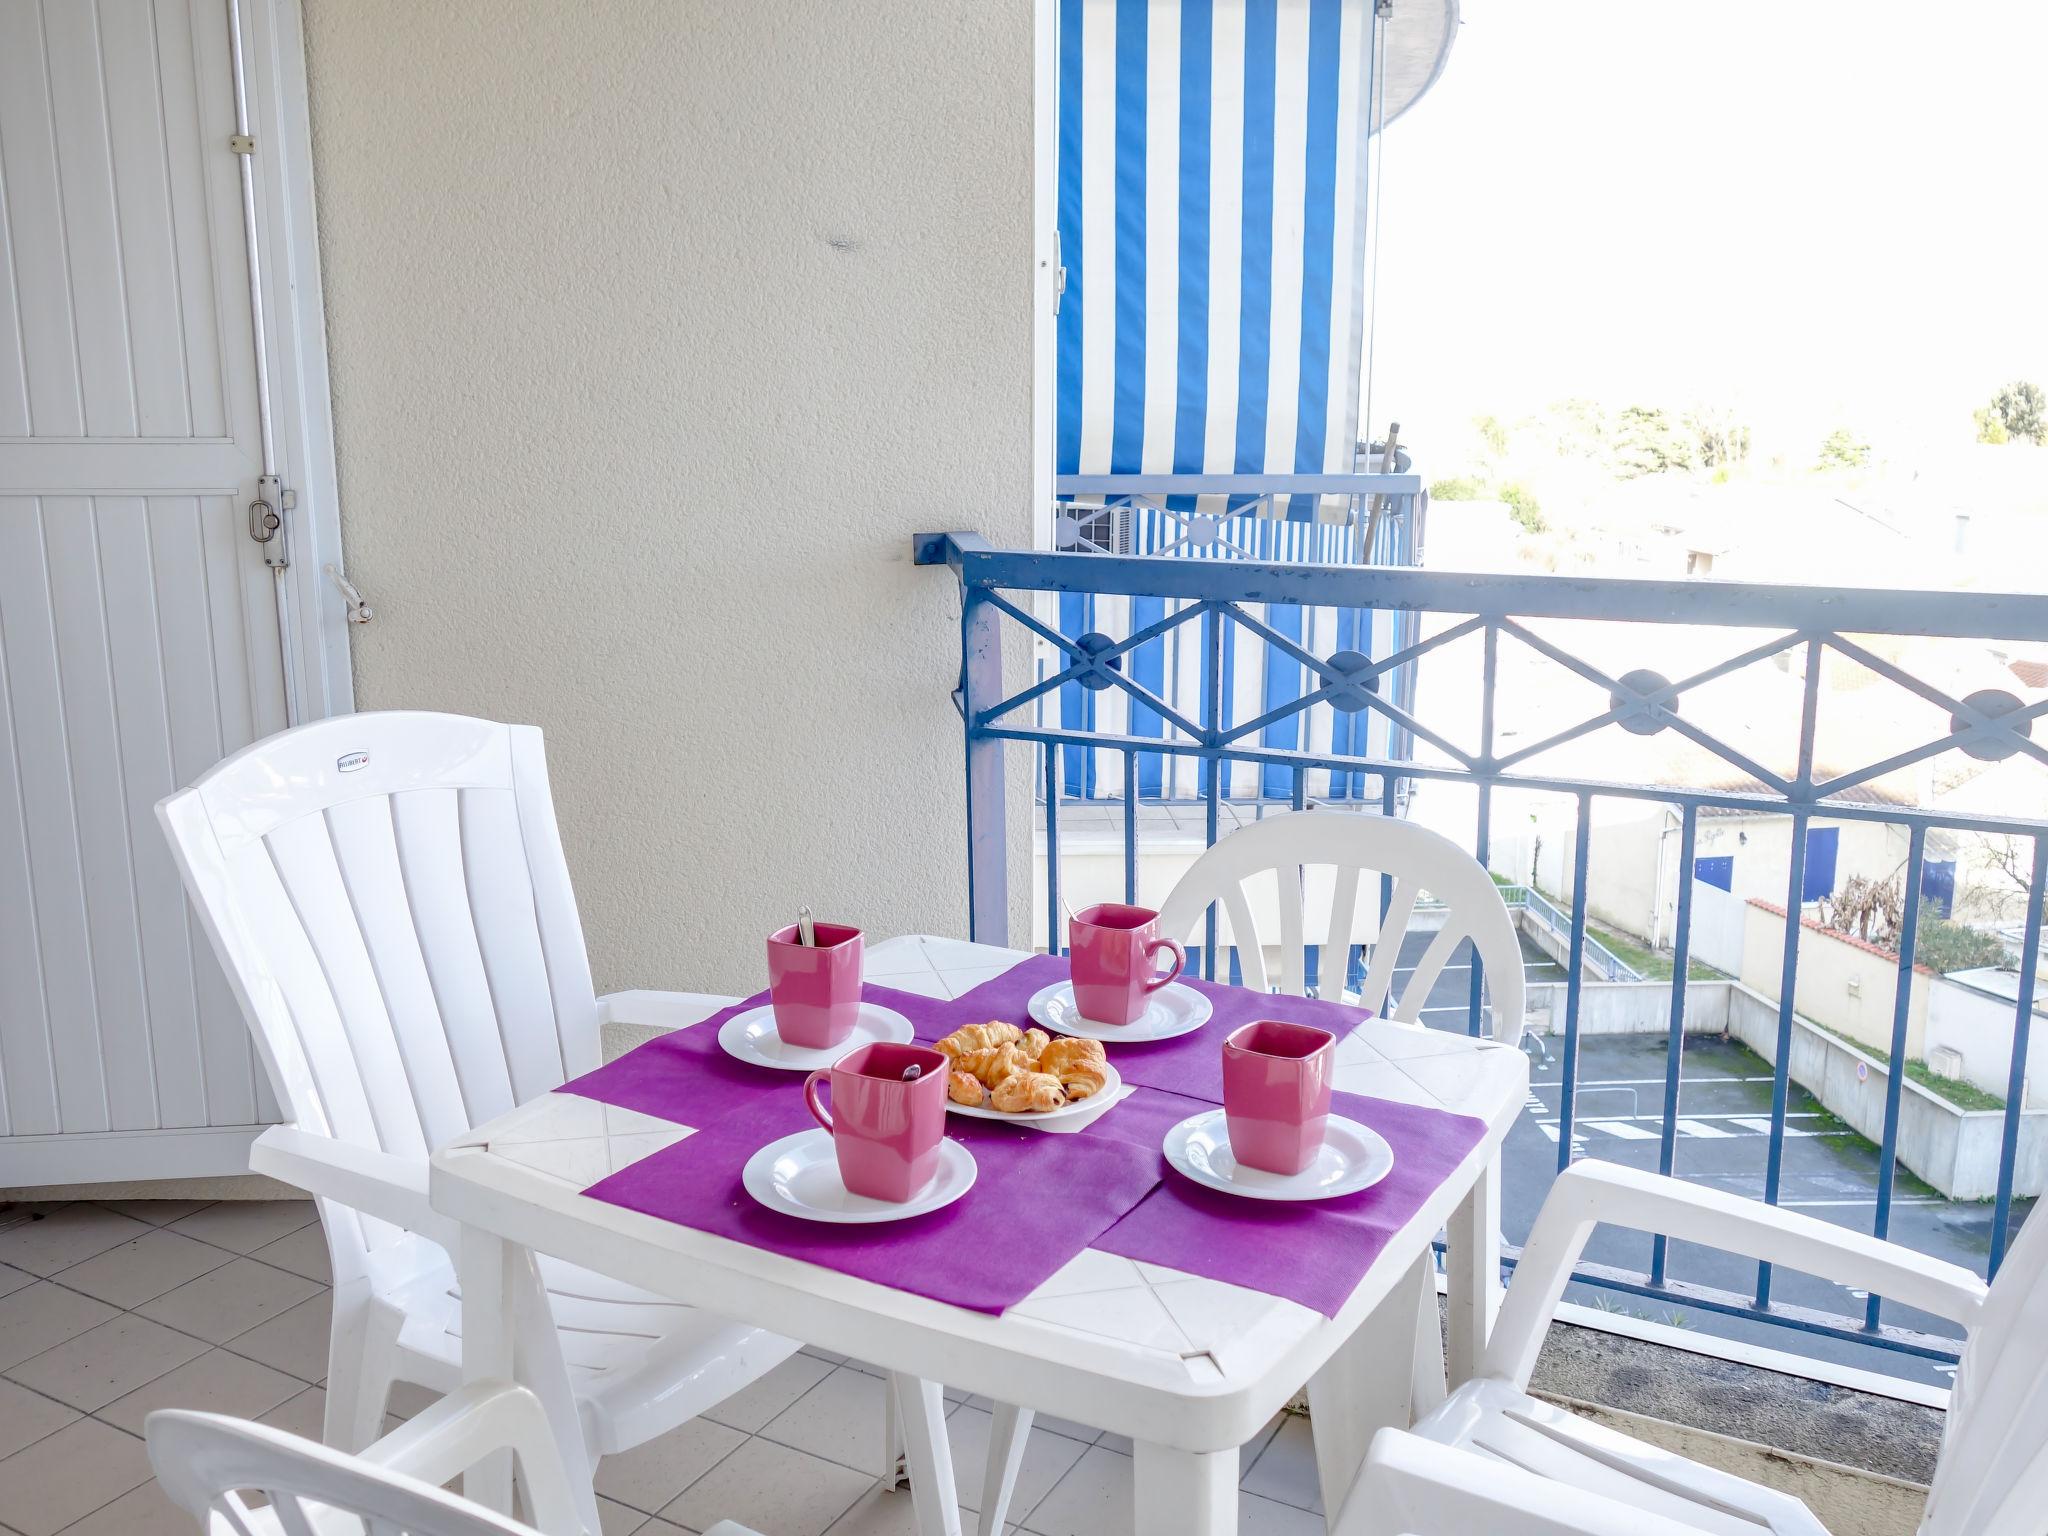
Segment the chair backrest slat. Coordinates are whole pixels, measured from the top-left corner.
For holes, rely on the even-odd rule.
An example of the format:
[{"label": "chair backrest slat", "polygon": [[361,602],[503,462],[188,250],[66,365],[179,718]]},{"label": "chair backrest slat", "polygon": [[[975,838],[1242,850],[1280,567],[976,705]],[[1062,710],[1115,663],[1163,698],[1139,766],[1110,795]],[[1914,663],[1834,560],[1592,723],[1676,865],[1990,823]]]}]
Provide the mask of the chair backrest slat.
[{"label": "chair backrest slat", "polygon": [[459,822],[463,864],[472,915],[515,1100],[522,1103],[559,1085],[566,1079],[555,1025],[553,992],[540,937],[527,853],[512,796],[504,791],[464,790],[459,793]]},{"label": "chair backrest slat", "polygon": [[1325,934],[1323,951],[1324,961],[1319,976],[1323,991],[1342,990],[1348,978],[1358,890],[1365,871],[1355,865],[1343,864],[1332,870],[1331,915]]},{"label": "chair backrest slat", "polygon": [[[441,1146],[468,1127],[472,1118],[467,1114],[445,1017],[429,972],[422,935],[415,923],[398,844],[396,797],[380,796],[333,806],[327,813],[342,873],[389,1018],[440,1019],[441,1030],[393,1029],[427,1145]],[[509,1098],[509,1078],[500,1085],[499,1098]]]},{"label": "chair backrest slat", "polygon": [[[1362,1005],[1380,1012],[1389,992],[1399,957],[1401,944],[1397,941],[1393,943],[1377,942],[1372,961],[1360,987],[1360,998]],[[1377,930],[1381,935],[1405,933],[1419,892],[1414,882],[1405,880],[1396,882]]]},{"label": "chair backrest slat", "polygon": [[[1358,885],[1363,878],[1392,877],[1393,891],[1376,929],[1376,951],[1362,989],[1362,1002],[1401,1023],[1417,1024],[1428,995],[1459,945],[1469,940],[1482,961],[1493,1006],[1495,1038],[1519,1038],[1525,990],[1521,951],[1512,920],[1491,876],[1455,843],[1417,824],[1393,818],[1316,809],[1268,816],[1221,839],[1190,866],[1161,908],[1160,931],[1185,943],[1211,907],[1220,906],[1228,918],[1243,983],[1256,990],[1268,990],[1268,973],[1246,886],[1270,874],[1277,881],[1278,989],[1298,993],[1306,991],[1306,905],[1328,893],[1328,920],[1318,982],[1325,997],[1342,992],[1356,930]],[[1404,988],[1388,1002],[1403,943],[1424,894],[1435,897],[1444,918]],[[1320,875],[1325,867],[1334,873],[1327,886]]]},{"label": "chair backrest slat", "polygon": [[[1264,960],[1264,944],[1242,885],[1234,884],[1221,893],[1220,899],[1228,920],[1228,931],[1239,962],[1240,979],[1243,985],[1257,991],[1269,990]],[[1212,957],[1216,966],[1216,977],[1221,980],[1228,979],[1219,957]],[[1181,938],[1161,922],[1162,933]],[[1219,930],[1218,949],[1223,944]]]},{"label": "chair backrest slat", "polygon": [[[230,758],[158,807],[184,877],[257,1040],[282,1107],[298,1126],[403,1157],[422,1157],[465,1129],[553,1088],[599,1061],[596,1006],[582,934],[553,811],[539,731],[453,716],[400,712],[339,717],[280,733]],[[365,1240],[374,1246],[387,1234],[371,1224]]]},{"label": "chair backrest slat", "polygon": [[1921,1529],[1924,1536],[2035,1536],[2043,1527],[2043,1510],[2048,1508],[2048,1222],[2036,1208],[2007,1252],[1959,1365],[1944,1430],[1943,1443]]},{"label": "chair backrest slat", "polygon": [[[278,826],[263,840],[313,955],[335,1016],[337,1044],[347,1047],[352,1083],[359,1086],[373,1120],[379,1149],[399,1156],[426,1156],[427,1143],[398,1042],[397,1031],[366,942],[363,910],[350,895],[327,816],[315,813]],[[310,987],[314,977],[306,972],[301,979]]]},{"label": "chair backrest slat", "polygon": [[411,912],[438,1007],[453,1071],[460,1084],[469,1122],[476,1123],[506,1111],[518,1103],[502,1043],[472,906],[464,861],[458,790],[423,789],[392,796],[392,811]]},{"label": "chair backrest slat", "polygon": [[1279,959],[1276,989],[1301,996],[1307,987],[1306,952],[1303,909],[1305,898],[1302,868],[1297,865],[1288,864],[1275,867],[1279,925]]},{"label": "chair backrest slat", "polygon": [[1469,936],[1461,924],[1448,919],[1417,960],[1408,980],[1386,1016],[1397,1022],[1413,1024],[1420,1022],[1420,1012],[1425,1005],[1437,980],[1459,945]]}]

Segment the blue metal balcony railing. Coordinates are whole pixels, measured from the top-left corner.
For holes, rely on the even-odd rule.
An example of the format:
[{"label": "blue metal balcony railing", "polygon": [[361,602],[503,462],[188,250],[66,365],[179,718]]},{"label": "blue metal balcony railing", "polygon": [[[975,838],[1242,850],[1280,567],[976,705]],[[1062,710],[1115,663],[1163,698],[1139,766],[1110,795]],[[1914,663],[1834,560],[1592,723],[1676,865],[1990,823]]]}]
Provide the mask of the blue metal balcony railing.
[{"label": "blue metal balcony railing", "polygon": [[[1121,755],[1125,892],[1136,897],[1140,753],[1195,763],[1213,844],[1230,764],[1283,774],[1302,805],[1311,773],[1366,785],[1384,813],[1395,814],[1407,783],[1458,782],[1476,790],[1475,855],[1487,860],[1493,794],[1504,789],[1540,791],[1577,802],[1569,915],[1544,903],[1569,940],[1555,1161],[1561,1169],[1573,1159],[1582,997],[1588,951],[1587,882],[1593,803],[1612,797],[1676,810],[1681,872],[1694,869],[1701,813],[1721,811],[1785,818],[1791,827],[1763,1199],[1778,1204],[1783,1183],[1808,822],[1902,825],[1908,835],[1889,1060],[1905,1061],[1922,880],[1930,833],[2005,836],[2030,853],[2016,995],[2034,996],[2048,880],[2048,820],[2034,800],[2027,815],[1955,813],[1849,791],[1948,753],[2048,762],[2033,730],[2048,704],[1991,688],[1954,698],[1853,637],[1935,637],[2033,644],[2048,642],[2048,597],[1450,573],[1257,561],[1206,561],[993,549],[975,534],[921,534],[913,543],[918,564],[951,566],[961,586],[962,658],[955,698],[965,723],[971,933],[987,942],[1007,941],[1010,891],[1005,812],[1006,752],[1031,751],[1042,774],[1048,932],[1058,938],[1061,795],[1053,766],[1062,748]],[[1957,1339],[1886,1321],[1884,1299],[1870,1296],[1860,1317],[1812,1307],[1773,1301],[1771,1265],[1760,1265],[1749,1290],[1710,1287],[1672,1277],[1661,1237],[1643,1269],[1587,1264],[1581,1283],[1939,1361],[1955,1359]],[[1856,664],[1942,712],[1949,728],[1879,760],[1834,772],[1817,766],[1815,746],[1823,664]],[[1685,717],[1686,694],[1773,657],[1803,680],[1794,772],[1780,773]],[[1574,778],[1531,770],[1530,759],[1611,724],[1638,735],[1674,732],[1757,788],[1683,787]],[[1555,620],[1767,632],[1761,644],[1737,635],[1738,654],[1676,682],[1643,668],[1614,677],[1532,626]],[[1501,640],[1508,637],[1605,693],[1610,706],[1533,743],[1506,748],[1496,739],[1494,706]],[[1476,751],[1460,747],[1381,685],[1429,653],[1471,635],[1482,650]],[[1399,612],[1417,621],[1402,644],[1358,659],[1321,656],[1250,611],[1257,605]],[[1314,683],[1282,710],[1234,723],[1220,706],[1226,634],[1243,633],[1299,663]],[[1400,755],[1269,745],[1260,733],[1276,717],[1327,707],[1370,712],[1400,729]],[[2013,1233],[2014,1187],[2032,1012],[2017,1006],[1985,1270],[1995,1273]],[[1693,880],[1678,885],[1658,1168],[1673,1171],[1688,987]],[[1040,593],[1159,598],[1171,611],[1119,638],[1063,636],[1032,613]],[[1170,725],[1157,736],[1078,728],[1036,718],[1029,705],[1053,689],[1073,683],[1123,693]],[[1177,630],[1198,646],[1201,710],[1181,712],[1118,665],[1135,647]],[[1892,1235],[1904,1071],[1887,1072],[1871,1230]],[[1060,654],[1061,670],[1020,687],[1003,673],[1004,639],[1014,629],[1036,636]],[[1467,1027],[1480,1029],[1484,974],[1473,957]],[[1217,954],[1212,927],[1203,963],[1213,977]]]},{"label": "blue metal balcony railing", "polygon": [[[1112,474],[1059,476],[1052,541],[1055,550],[1089,554],[1159,556],[1180,560],[1399,566],[1420,565],[1427,497],[1416,474],[1358,472],[1318,474]],[[1130,634],[1155,626],[1159,633],[1106,660],[1173,708],[1164,715],[1086,675],[1046,688],[1034,698],[1034,722],[1061,729],[1157,736],[1168,732],[1173,715],[1199,719],[1205,707],[1198,673],[1174,638],[1182,603],[1150,596],[1065,592],[1037,614],[1070,642],[1091,645],[1120,623]],[[1406,757],[1413,748],[1399,724],[1358,710],[1289,707],[1313,685],[1300,663],[1252,630],[1227,629],[1219,717],[1230,727],[1261,717],[1260,741],[1284,749],[1312,736],[1350,757]],[[1293,644],[1319,650],[1344,663],[1413,646],[1421,616],[1410,612],[1249,604],[1246,612]],[[1121,753],[1071,746],[1059,750],[1058,790],[1070,800],[1115,800],[1123,796]],[[1147,801],[1195,804],[1206,794],[1201,763],[1145,751],[1132,759]],[[1233,801],[1284,800],[1291,792],[1290,776],[1281,770],[1239,763],[1223,768],[1223,798]],[[1307,788],[1319,800],[1359,800],[1365,795],[1364,776],[1315,771]],[[1414,710],[1414,667],[1394,670],[1386,686],[1404,711]],[[1064,669],[1061,652],[1041,646],[1040,681]]]}]

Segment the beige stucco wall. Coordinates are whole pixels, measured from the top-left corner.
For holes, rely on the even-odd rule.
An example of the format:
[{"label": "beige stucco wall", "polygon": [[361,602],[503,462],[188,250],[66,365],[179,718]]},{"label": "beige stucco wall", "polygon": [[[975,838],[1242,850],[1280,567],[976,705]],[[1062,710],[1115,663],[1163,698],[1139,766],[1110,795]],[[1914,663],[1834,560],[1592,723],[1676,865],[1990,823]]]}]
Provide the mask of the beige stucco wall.
[{"label": "beige stucco wall", "polygon": [[359,708],[432,707],[538,723],[547,731],[554,790],[600,986],[758,987],[760,934],[804,902],[878,932],[965,929],[963,770],[951,689],[957,669],[957,599],[950,575],[909,565],[909,535],[932,525],[971,527],[1009,544],[1029,542],[1031,7],[872,0],[859,5],[306,0],[317,187],[348,569],[377,611],[353,652]]},{"label": "beige stucco wall", "polygon": [[[1889,1052],[1897,993],[1897,958],[1832,932],[1801,925],[1795,1005],[1797,1012],[1876,1051]],[[1740,981],[1767,999],[1778,999],[1785,952],[1786,919],[1781,909],[1746,903],[1745,928]],[[1930,973],[1916,967],[1908,1006],[1907,1051],[1908,1059],[1925,1059]]]}]

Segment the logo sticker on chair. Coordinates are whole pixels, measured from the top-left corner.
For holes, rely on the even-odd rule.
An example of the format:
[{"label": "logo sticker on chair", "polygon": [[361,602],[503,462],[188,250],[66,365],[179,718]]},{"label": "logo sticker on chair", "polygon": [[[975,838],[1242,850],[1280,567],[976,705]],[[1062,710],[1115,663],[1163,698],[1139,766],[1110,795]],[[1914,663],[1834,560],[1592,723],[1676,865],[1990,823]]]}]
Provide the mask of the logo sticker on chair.
[{"label": "logo sticker on chair", "polygon": [[337,771],[345,773],[360,770],[370,762],[370,755],[366,752],[358,751],[341,756],[336,763]]}]

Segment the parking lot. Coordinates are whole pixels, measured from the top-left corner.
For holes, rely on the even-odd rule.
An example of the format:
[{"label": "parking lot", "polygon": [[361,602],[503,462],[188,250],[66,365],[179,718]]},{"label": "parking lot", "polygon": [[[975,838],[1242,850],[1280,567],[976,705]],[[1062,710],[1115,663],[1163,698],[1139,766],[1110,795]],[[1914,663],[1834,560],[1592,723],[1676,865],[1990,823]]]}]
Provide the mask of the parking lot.
[{"label": "parking lot", "polygon": [[[1732,1039],[1694,1036],[1684,1043],[1673,1171],[1681,1177],[1758,1199],[1764,1193],[1771,1124],[1771,1068],[1763,1059]],[[1651,1170],[1658,1166],[1662,1143],[1667,1039],[1659,1034],[1589,1037],[1581,1043],[1571,1156],[1596,1157]],[[1859,1231],[1872,1231],[1879,1173],[1878,1147],[1835,1120],[1813,1096],[1794,1082],[1788,1097],[1779,1205]],[[1568,1299],[1607,1310],[1937,1385],[1947,1385],[1954,1367],[1872,1346],[1578,1284]],[[1563,1039],[1547,1037],[1545,1060],[1531,1043],[1531,1095],[1504,1148],[1503,1228],[1507,1243],[1521,1243],[1558,1166]],[[1948,1201],[1901,1167],[1894,1187],[1890,1235],[1904,1244],[1984,1272],[1990,1245],[1991,1203]],[[1676,1242],[1667,1261],[1670,1278],[1749,1296],[1758,1281],[1755,1262]],[[1779,1270],[1772,1279],[1773,1301],[1862,1318],[1867,1296],[1806,1275]],[[1430,1027],[1464,1031],[1471,972],[1461,957],[1436,983],[1423,1016]],[[1586,1252],[1589,1262],[1648,1272],[1652,1248],[1648,1237],[1603,1229]],[[1885,1321],[1951,1337],[1958,1331],[1940,1320],[1888,1302]],[[1523,939],[1529,980],[1561,979],[1562,970]],[[1408,935],[1403,962],[1417,958],[1431,935]],[[2025,1218],[2027,1203],[2015,1203],[2015,1221]]]}]

